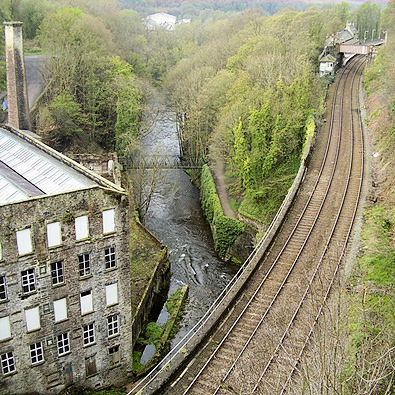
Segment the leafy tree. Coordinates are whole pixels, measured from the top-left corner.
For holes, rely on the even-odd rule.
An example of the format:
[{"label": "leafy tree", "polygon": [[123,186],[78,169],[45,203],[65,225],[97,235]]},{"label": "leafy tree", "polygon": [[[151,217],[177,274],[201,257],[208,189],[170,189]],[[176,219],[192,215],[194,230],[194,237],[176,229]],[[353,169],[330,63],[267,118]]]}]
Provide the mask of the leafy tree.
[{"label": "leafy tree", "polygon": [[103,21],[94,16],[86,14],[79,8],[66,7],[46,16],[40,28],[40,42],[47,53],[52,54],[49,64],[50,79],[49,84],[51,92],[48,96],[70,95],[79,105],[84,116],[82,119],[84,132],[83,136],[74,135],[75,150],[82,145],[77,142],[82,139],[95,150],[101,147],[107,150],[114,149],[115,145],[120,149],[124,149],[126,145],[126,135],[133,139],[137,133],[141,108],[141,95],[136,85],[131,66],[118,57],[109,56],[115,47],[112,34]]},{"label": "leafy tree", "polygon": [[378,37],[380,30],[380,21],[381,13],[380,9],[378,5],[374,3],[367,2],[364,3],[356,10],[355,15],[357,23],[358,33],[359,31],[359,37],[368,39]]},{"label": "leafy tree", "polygon": [[48,107],[49,111],[50,124],[49,129],[50,133],[47,134],[46,139],[56,148],[60,147],[63,148],[69,146],[77,134],[80,135],[83,130],[81,126],[84,124],[85,118],[80,105],[74,101],[73,97],[69,94],[61,94],[54,98]]},{"label": "leafy tree", "polygon": [[343,26],[347,23],[346,22],[350,20],[351,16],[351,7],[349,3],[343,1],[339,3],[338,2],[335,6],[335,9],[337,16],[340,20],[342,22]]}]

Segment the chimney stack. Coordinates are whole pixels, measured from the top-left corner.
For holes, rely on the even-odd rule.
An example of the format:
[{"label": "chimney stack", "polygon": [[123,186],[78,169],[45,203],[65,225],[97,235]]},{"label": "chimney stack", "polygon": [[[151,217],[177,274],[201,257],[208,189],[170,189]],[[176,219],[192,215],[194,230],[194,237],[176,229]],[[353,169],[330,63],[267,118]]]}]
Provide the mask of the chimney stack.
[{"label": "chimney stack", "polygon": [[22,22],[4,22],[5,30],[6,67],[7,83],[8,109],[8,124],[17,129],[30,130],[29,112],[25,68],[24,61],[22,35]]}]

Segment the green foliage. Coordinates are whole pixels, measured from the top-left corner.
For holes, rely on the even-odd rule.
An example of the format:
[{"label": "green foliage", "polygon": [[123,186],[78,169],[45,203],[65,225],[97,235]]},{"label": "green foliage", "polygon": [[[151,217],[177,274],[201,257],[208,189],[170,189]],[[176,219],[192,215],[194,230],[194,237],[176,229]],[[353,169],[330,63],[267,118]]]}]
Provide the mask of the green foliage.
[{"label": "green foliage", "polygon": [[151,323],[148,323],[145,329],[144,335],[146,344],[157,344],[162,336],[163,328],[162,328],[154,322],[149,322]]},{"label": "green foliage", "polygon": [[142,97],[141,92],[137,89],[131,67],[129,64],[117,57],[112,59],[113,71],[117,79],[121,82],[119,91],[117,92],[116,111],[117,116],[115,125],[116,145],[116,149],[119,156],[127,155],[126,154],[132,142],[137,138],[141,119],[141,105]]},{"label": "green foliage", "polygon": [[391,356],[390,350],[393,346],[393,335],[395,331],[395,323],[394,319],[395,309],[394,287],[395,283],[395,255],[392,236],[395,230],[395,217],[392,209],[382,204],[377,204],[364,211],[365,221],[362,230],[363,246],[363,255],[358,260],[358,266],[353,280],[354,288],[348,299],[350,322],[349,326],[351,342],[350,359],[353,362],[348,364],[346,372],[347,376],[347,390],[351,393],[356,393],[363,388],[367,381],[375,382],[375,389],[372,394],[389,393],[384,391],[391,386],[391,373],[393,369],[391,362],[386,356]]},{"label": "green foliage", "polygon": [[215,184],[210,170],[208,166],[204,165],[202,169],[201,180],[201,202],[203,211],[213,230],[214,243],[216,252],[222,257],[224,257],[228,249],[236,239],[244,230],[244,226],[240,221],[224,216],[222,208],[216,190]]},{"label": "green foliage", "polygon": [[395,286],[395,252],[392,245],[392,236],[395,229],[394,218],[389,217],[386,208],[380,205],[377,205],[365,213],[366,223],[363,234],[364,241],[367,246],[364,256],[360,262],[361,267],[365,274],[366,280],[382,285]]},{"label": "green foliage", "polygon": [[[248,12],[207,25],[208,34],[189,57],[182,59],[168,75],[165,82],[179,117],[185,152],[197,160],[210,157],[214,163],[220,157],[235,176],[228,189],[234,193],[233,198],[240,204],[239,208],[245,215],[269,222],[268,214],[276,211],[275,207],[285,195],[299,163],[306,138],[306,121],[310,122],[309,130],[314,128],[312,114],[320,113],[324,94],[321,83],[315,75],[316,61],[324,43],[327,30],[328,11],[322,12],[314,8],[302,13],[286,10],[271,17],[265,17],[256,12]],[[274,174],[286,184],[282,187],[275,182]],[[338,21],[334,8],[330,15]],[[212,213],[208,212],[209,221]]]},{"label": "green foliage", "polygon": [[140,359],[141,361],[142,351],[133,351],[133,358],[132,367],[134,372],[138,372],[144,369],[144,365],[141,364]]},{"label": "green foliage", "polygon": [[355,13],[359,35],[360,38],[365,38],[365,32],[367,39],[377,38],[380,31],[380,27],[381,11],[378,5],[372,2],[365,2],[357,9]]},{"label": "green foliage", "polygon": [[[79,8],[68,7],[59,9],[45,17],[40,27],[39,40],[45,51],[50,54],[49,71],[51,78],[49,97],[71,97],[73,101],[79,105],[80,110],[78,126],[83,129],[84,133],[67,133],[72,129],[54,128],[51,124],[53,114],[47,114],[45,109],[40,109],[39,129],[47,136],[50,143],[56,140],[58,149],[63,149],[72,144],[77,152],[81,146],[96,151],[101,149],[110,150],[116,149],[121,154],[125,153],[133,140],[137,137],[140,123],[142,94],[137,86],[131,65],[117,56],[110,56],[114,48],[112,33],[101,18],[88,14]],[[119,14],[115,14],[119,18],[123,19]]]},{"label": "green foliage", "polygon": [[172,315],[174,311],[175,304],[177,304],[181,296],[182,298],[183,294],[183,288],[180,288],[170,296],[166,302],[166,308],[170,315]]},{"label": "green foliage", "polygon": [[316,127],[314,117],[313,115],[309,115],[306,121],[305,130],[305,134],[302,151],[303,155],[306,154],[306,145],[309,139],[313,138],[314,134],[315,136]]}]

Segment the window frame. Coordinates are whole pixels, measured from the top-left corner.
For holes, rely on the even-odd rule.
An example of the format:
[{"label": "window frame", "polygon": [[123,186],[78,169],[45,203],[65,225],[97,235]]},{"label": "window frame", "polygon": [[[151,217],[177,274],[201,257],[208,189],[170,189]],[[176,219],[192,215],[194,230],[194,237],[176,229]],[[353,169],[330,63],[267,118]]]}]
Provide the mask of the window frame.
[{"label": "window frame", "polygon": [[[115,345],[108,347],[108,353],[110,361],[109,361],[111,366],[117,365],[120,364],[121,360],[120,349],[120,344],[115,344]],[[117,360],[114,361],[114,355],[117,355]]]},{"label": "window frame", "polygon": [[93,345],[96,341],[95,334],[94,322],[92,322],[83,326],[83,346],[86,347]]},{"label": "window frame", "polygon": [[5,315],[7,316],[0,317],[0,321],[4,322],[3,323],[3,325],[7,325],[7,327],[4,327],[4,334],[7,336],[2,337],[0,340],[1,341],[5,340],[10,339],[12,338],[11,325],[10,317],[9,315]]},{"label": "window frame", "polygon": [[[28,255],[33,253],[34,249],[33,244],[32,231],[31,227],[26,227],[28,228],[21,229],[16,231],[16,239],[18,256],[23,256]],[[28,248],[26,249],[24,245],[25,242],[28,242]],[[27,231],[29,235],[28,238],[25,235]]]},{"label": "window frame", "polygon": [[[8,375],[10,375],[16,372],[16,363],[14,353],[13,351],[9,351],[0,355],[0,361],[2,374],[5,376]],[[10,369],[10,366],[14,367],[13,368],[12,370],[8,370],[7,372],[3,371],[5,370],[5,366],[4,363],[7,362],[7,369]],[[12,363],[10,364],[9,361],[12,360]]]},{"label": "window frame", "polygon": [[[114,306],[115,305],[119,304],[119,292],[118,281],[115,282],[110,284],[106,284],[105,287],[105,299],[106,307]],[[111,293],[114,288],[116,289],[116,301],[114,298],[114,294]]]},{"label": "window frame", "polygon": [[[27,308],[24,310],[26,325],[26,329],[28,333],[36,331],[41,329],[41,321],[40,310],[39,306],[35,306],[37,307]],[[33,323],[38,324],[38,327],[37,325],[33,327],[32,326]]]},{"label": "window frame", "polygon": [[[80,307],[81,315],[85,315],[93,312],[94,310],[93,297],[93,293],[92,289],[90,289],[80,293]],[[87,306],[87,302],[85,301],[88,299],[84,299],[84,303],[82,298],[86,298],[89,294],[90,298],[89,307],[89,310],[86,310],[86,307],[83,308],[83,306]]]},{"label": "window frame", "polygon": [[107,317],[107,334],[108,338],[111,338],[116,336],[119,335],[120,331],[120,323],[119,314],[114,314]]},{"label": "window frame", "polygon": [[[46,227],[47,237],[47,244],[48,248],[54,248],[58,247],[62,245],[62,235],[61,222],[59,221],[53,221],[55,222],[47,223]],[[50,243],[51,240],[51,245]],[[56,231],[56,235],[55,234]]]},{"label": "window frame", "polygon": [[[59,286],[65,284],[64,265],[62,260],[58,261],[55,261],[50,264],[51,276],[52,286]],[[56,265],[60,264],[60,268]],[[55,268],[52,267],[56,264]],[[56,278],[57,282],[54,281]],[[62,278],[61,279],[61,280],[58,279]]]},{"label": "window frame", "polygon": [[75,237],[76,241],[86,240],[90,237],[89,226],[89,219],[88,215],[84,214],[86,215],[82,215],[75,217],[74,225],[75,229]]},{"label": "window frame", "polygon": [[[23,295],[30,294],[37,291],[35,268],[29,268],[27,269],[22,271],[21,274],[21,281],[22,291]],[[33,280],[33,287],[31,290],[31,277]],[[24,287],[28,287],[28,290],[25,291]],[[24,286],[24,278],[25,280],[26,284]],[[30,272],[32,273],[27,273]]]},{"label": "window frame", "polygon": [[[34,343],[29,345],[30,357],[32,366],[39,364],[45,361],[44,356],[43,342],[41,340],[40,342]],[[34,358],[38,359],[34,362],[33,360]]]},{"label": "window frame", "polygon": [[[56,336],[56,342],[58,354],[58,356],[61,356],[69,354],[71,352],[71,348],[70,341],[69,332],[64,332],[66,333],[62,333]],[[61,349],[65,349],[68,348],[66,351],[60,352]]]},{"label": "window frame", "polygon": [[[68,319],[68,313],[67,298],[65,297],[53,301],[54,313],[54,322],[57,323],[62,322]],[[65,306],[65,317],[64,315],[60,318],[57,319],[57,313],[56,315],[57,308],[59,312],[58,315],[59,315],[61,307],[60,307],[60,303]],[[58,309],[57,307],[55,307],[55,305],[59,306]]]},{"label": "window frame", "polygon": [[102,211],[102,225],[103,235],[112,234],[116,232],[115,215],[115,210],[114,208],[110,208]]},{"label": "window frame", "polygon": [[[81,278],[89,276],[92,274],[91,269],[91,264],[90,253],[81,253],[83,254],[78,254],[78,265],[79,277]],[[87,257],[88,259],[85,258]]]},{"label": "window frame", "polygon": [[[0,275],[0,297],[0,302],[3,302],[8,300],[7,286],[6,275]],[[3,293],[4,295],[4,297],[1,296]]]},{"label": "window frame", "polygon": [[116,250],[115,246],[109,246],[104,249],[105,266],[105,270],[108,270],[113,269],[117,267],[116,254]]}]

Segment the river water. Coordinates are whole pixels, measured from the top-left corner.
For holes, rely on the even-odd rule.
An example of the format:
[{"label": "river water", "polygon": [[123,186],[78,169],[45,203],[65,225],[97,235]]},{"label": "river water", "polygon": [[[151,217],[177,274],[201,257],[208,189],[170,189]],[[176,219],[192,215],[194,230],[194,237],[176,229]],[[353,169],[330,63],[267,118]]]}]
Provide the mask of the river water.
[{"label": "river water", "polygon": [[[210,229],[203,216],[200,206],[198,189],[192,184],[188,176],[182,169],[161,169],[154,190],[149,208],[145,220],[145,224],[168,248],[172,274],[169,295],[186,283],[189,287],[188,298],[179,330],[172,343],[173,347],[203,315],[236,272],[238,267],[221,261],[215,254]],[[155,103],[151,105],[152,110],[159,112],[149,133],[145,134],[142,143],[145,154],[164,154],[178,157],[180,152],[175,119],[175,114],[159,104]]]}]

